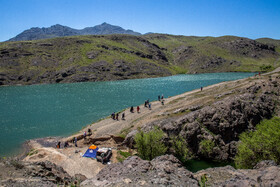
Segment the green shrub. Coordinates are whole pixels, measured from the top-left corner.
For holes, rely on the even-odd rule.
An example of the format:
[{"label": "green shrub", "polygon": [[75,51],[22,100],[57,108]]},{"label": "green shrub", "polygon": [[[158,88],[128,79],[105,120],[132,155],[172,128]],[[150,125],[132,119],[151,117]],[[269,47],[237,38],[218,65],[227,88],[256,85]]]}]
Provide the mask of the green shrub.
[{"label": "green shrub", "polygon": [[174,150],[174,156],[176,156],[180,161],[184,163],[185,162],[191,158],[191,155],[186,143],[185,143],[183,138],[180,136],[176,136],[178,137],[174,137],[171,139],[172,147]]},{"label": "green shrub", "polygon": [[273,67],[270,65],[264,65],[264,64],[260,66],[260,70],[264,72],[266,72],[272,69]]},{"label": "green shrub", "polygon": [[138,153],[139,156],[143,159],[147,160],[151,160],[156,157],[162,155],[166,153],[167,148],[162,141],[162,140],[164,136],[164,132],[160,129],[157,127],[151,131],[147,133],[145,133],[142,131],[141,131],[135,135],[135,140]]},{"label": "green shrub", "polygon": [[201,149],[202,154],[205,156],[209,156],[212,152],[214,147],[215,147],[215,143],[213,141],[209,140],[202,140],[199,144],[199,145]]},{"label": "green shrub", "polygon": [[276,117],[269,120],[264,120],[256,126],[256,130],[252,132],[245,132],[240,135],[241,142],[238,146],[238,150],[235,159],[235,163],[238,168],[251,168],[259,162],[263,160],[274,160],[278,164],[280,164],[280,118]]}]

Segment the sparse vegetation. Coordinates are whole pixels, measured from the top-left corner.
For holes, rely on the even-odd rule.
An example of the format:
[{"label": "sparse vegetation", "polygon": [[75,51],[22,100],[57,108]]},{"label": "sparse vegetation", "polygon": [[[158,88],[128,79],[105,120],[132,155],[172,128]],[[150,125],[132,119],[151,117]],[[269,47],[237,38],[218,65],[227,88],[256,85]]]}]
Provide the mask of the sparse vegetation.
[{"label": "sparse vegetation", "polygon": [[191,154],[188,148],[186,143],[182,137],[180,136],[176,136],[178,137],[174,137],[171,139],[172,147],[173,151],[174,149],[174,156],[175,156],[183,163],[184,163],[188,160],[191,159]]},{"label": "sparse vegetation", "polygon": [[199,144],[199,145],[201,149],[202,154],[205,156],[207,156],[212,153],[214,146],[215,148],[215,143],[213,141],[209,140],[202,140]]},{"label": "sparse vegetation", "polygon": [[156,157],[164,154],[167,150],[167,148],[162,141],[162,140],[164,136],[164,132],[160,129],[157,127],[154,128],[154,129],[149,132],[145,133],[142,131],[141,131],[135,135],[135,140],[138,153],[139,156],[143,159],[147,160],[151,160]]},{"label": "sparse vegetation", "polygon": [[274,160],[278,164],[280,164],[280,117],[275,117],[269,120],[264,120],[256,126],[256,130],[251,132],[245,132],[241,134],[240,138],[241,142],[238,146],[238,150],[237,154],[235,158],[235,163],[238,168],[252,168],[259,162],[263,160]]},{"label": "sparse vegetation", "polygon": [[117,152],[118,156],[117,154],[117,159],[120,163],[121,162],[127,158],[127,157],[132,156],[132,153],[123,151],[119,151]]}]

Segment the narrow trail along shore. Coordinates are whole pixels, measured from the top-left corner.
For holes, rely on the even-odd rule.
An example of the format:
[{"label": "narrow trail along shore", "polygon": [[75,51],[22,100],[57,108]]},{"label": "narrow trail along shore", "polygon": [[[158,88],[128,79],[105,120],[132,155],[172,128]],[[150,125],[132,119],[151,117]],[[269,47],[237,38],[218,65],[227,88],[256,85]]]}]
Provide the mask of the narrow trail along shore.
[{"label": "narrow trail along shore", "polygon": [[[192,110],[192,108],[200,108],[198,107],[209,105],[223,97],[236,94],[234,90],[256,84],[256,82],[260,82],[272,75],[275,77],[279,77],[280,68],[278,68],[272,72],[260,76],[258,75],[240,80],[225,82],[205,87],[202,90],[198,89],[168,98],[164,98],[164,105],[158,101],[151,102],[151,110],[143,105],[140,105],[140,112],[135,111],[137,106],[134,106],[134,113],[131,113],[129,108],[121,112],[120,113],[119,120],[113,120],[110,116],[88,126],[77,133],[69,137],[60,138],[47,138],[34,140],[30,140],[28,143],[32,150],[36,150],[35,154],[30,154],[23,160],[33,162],[44,161],[49,161],[63,168],[69,175],[74,176],[77,174],[83,175],[87,178],[93,178],[100,170],[106,166],[93,159],[81,157],[90,145],[90,139],[96,139],[96,144],[100,147],[111,147],[113,150],[113,156],[110,163],[115,163],[119,161],[116,158],[118,150],[123,149],[129,149],[124,147],[120,147],[120,142],[116,142],[114,138],[103,138],[106,137],[117,137],[124,136],[131,131],[146,124],[160,119],[176,117],[180,116],[180,111]],[[70,142],[70,147],[58,149],[54,147],[58,141],[62,142],[62,148],[65,141]],[[84,139],[82,134],[86,131],[87,133],[90,128],[92,132],[92,134]],[[75,137],[80,137],[78,140],[78,145],[76,148],[71,141]],[[123,112],[125,113],[125,120],[120,119]]]}]

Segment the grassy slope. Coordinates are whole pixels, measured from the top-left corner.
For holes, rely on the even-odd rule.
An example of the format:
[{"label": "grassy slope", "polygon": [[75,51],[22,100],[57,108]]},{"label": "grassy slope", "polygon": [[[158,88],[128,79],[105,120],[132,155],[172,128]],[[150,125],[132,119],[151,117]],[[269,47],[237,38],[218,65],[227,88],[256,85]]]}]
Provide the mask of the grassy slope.
[{"label": "grassy slope", "polygon": [[[41,74],[47,71],[58,71],[67,68],[77,66],[85,66],[100,61],[106,61],[112,65],[117,60],[121,60],[130,63],[134,63],[138,61],[145,61],[167,69],[173,74],[192,72],[191,67],[192,65],[196,71],[201,72],[232,71],[260,71],[261,65],[270,65],[274,68],[279,67],[279,62],[275,61],[279,58],[280,46],[280,41],[271,39],[258,39],[258,41],[267,44],[272,44],[276,46],[276,50],[279,54],[266,54],[256,58],[232,52],[231,50],[220,45],[224,43],[239,40],[239,37],[229,36],[217,37],[219,38],[211,37],[179,36],[159,34],[151,34],[139,37],[126,35],[87,36],[77,36],[30,41],[16,42],[6,42],[0,43],[0,50],[10,50],[14,49],[16,51],[11,53],[9,59],[5,59],[6,65],[1,65],[4,59],[0,57],[0,72],[12,72],[21,74],[28,70],[35,70]],[[200,64],[195,67],[199,58],[202,65],[206,59],[220,57],[229,61],[235,60],[241,63],[241,65],[231,66],[218,66],[211,69],[199,70]],[[144,58],[131,52],[131,51],[156,56],[158,50],[169,60],[165,63],[155,58]],[[182,55],[178,50],[181,47],[187,47],[190,46],[192,51]],[[87,54],[92,52],[97,53],[95,59],[89,59]],[[33,53],[29,56],[15,55],[15,54],[28,53]],[[11,62],[19,62],[19,66],[14,66]],[[53,46],[46,46],[40,44],[50,44]],[[104,46],[108,47],[110,49],[104,49]]]}]

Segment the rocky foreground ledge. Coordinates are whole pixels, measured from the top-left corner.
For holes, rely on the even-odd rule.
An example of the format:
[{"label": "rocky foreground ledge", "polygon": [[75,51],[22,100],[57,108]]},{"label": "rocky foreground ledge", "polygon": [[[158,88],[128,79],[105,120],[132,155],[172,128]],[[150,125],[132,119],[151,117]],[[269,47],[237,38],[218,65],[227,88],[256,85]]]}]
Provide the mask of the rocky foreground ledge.
[{"label": "rocky foreground ledge", "polygon": [[[160,156],[150,161],[143,160],[136,156],[130,157],[122,163],[118,163],[107,167],[100,171],[95,178],[86,180],[80,184],[83,186],[87,187],[94,186],[190,186],[195,187],[203,184],[206,186],[237,186],[241,187],[256,186],[280,186],[280,167],[276,165],[273,161],[263,161],[256,165],[254,169],[243,169],[237,170],[230,166],[216,168],[212,168],[193,173],[184,168],[178,159],[172,155],[163,155],[165,156]],[[202,178],[206,181],[204,183]]]},{"label": "rocky foreground ledge", "polygon": [[30,186],[34,187],[65,186],[76,185],[86,187],[109,186],[187,186],[194,187],[202,185],[209,186],[224,186],[228,187],[235,186],[241,187],[256,186],[280,186],[280,167],[276,165],[273,161],[263,161],[257,164],[254,169],[243,169],[237,170],[230,166],[214,168],[211,168],[193,173],[184,168],[179,160],[172,155],[164,155],[149,161],[143,160],[136,156],[132,156],[122,162],[110,165],[104,168],[93,178],[87,179],[80,175],[72,177],[64,171],[64,169],[50,162],[37,162],[33,163],[16,160],[1,160],[0,165],[0,186],[12,186],[23,187]]}]

